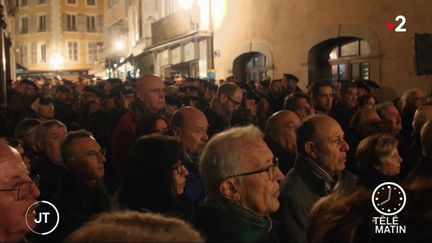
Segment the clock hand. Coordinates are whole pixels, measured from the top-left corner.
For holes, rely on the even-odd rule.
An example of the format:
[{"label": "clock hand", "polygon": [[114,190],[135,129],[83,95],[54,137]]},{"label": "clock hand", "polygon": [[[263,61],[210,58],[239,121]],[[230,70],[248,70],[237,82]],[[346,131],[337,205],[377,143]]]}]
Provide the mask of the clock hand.
[{"label": "clock hand", "polygon": [[382,205],[383,205],[391,200],[391,188],[390,186],[389,191],[388,198],[384,201],[381,203],[379,204]]}]

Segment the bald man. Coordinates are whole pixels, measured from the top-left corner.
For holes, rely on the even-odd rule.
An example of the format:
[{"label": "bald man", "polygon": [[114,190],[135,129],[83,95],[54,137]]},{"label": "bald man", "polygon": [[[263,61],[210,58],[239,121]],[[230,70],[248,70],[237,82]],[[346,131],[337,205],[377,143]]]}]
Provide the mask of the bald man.
[{"label": "bald man", "polygon": [[165,106],[165,86],[162,79],[155,75],[143,75],[138,80],[136,86],[136,97],[130,111],[123,116],[113,131],[112,142],[112,161],[113,171],[117,178],[121,181],[127,170],[126,163],[127,155],[129,150],[132,146],[136,139],[136,123],[144,117],[160,113],[162,112]]},{"label": "bald man", "polygon": [[297,130],[297,150],[298,154],[293,169],[289,171],[281,185],[281,190],[279,215],[282,223],[280,234],[282,242],[306,242],[306,227],[308,224],[308,215],[313,205],[322,197],[334,192],[339,193],[348,193],[355,189],[357,182],[357,177],[345,170],[346,157],[349,147],[347,143],[344,139],[344,133],[340,125],[332,118],[326,115],[314,115],[305,119]]},{"label": "bald man", "polygon": [[39,190],[29,177],[27,169],[18,151],[6,144],[0,143],[0,242],[11,242],[26,241],[24,238],[25,234],[30,231],[26,224],[26,219],[30,227],[34,228],[36,226],[34,218],[36,214],[31,209],[26,216],[26,211],[36,200],[40,194]]},{"label": "bald man", "polygon": [[273,153],[275,157],[279,159],[279,168],[285,176],[293,166],[296,154],[297,147],[296,144],[297,135],[296,130],[300,123],[300,119],[295,112],[284,110],[275,113],[269,117],[266,123],[265,132],[265,141],[270,149]]},{"label": "bald man", "polygon": [[185,150],[183,161],[185,166],[188,170],[189,174],[186,179],[186,185],[184,195],[186,202],[195,204],[204,197],[204,190],[201,178],[198,171],[198,159],[208,139],[207,130],[209,125],[206,117],[203,112],[193,107],[187,106],[176,111],[173,116],[171,122],[171,130],[173,134],[182,144]]}]

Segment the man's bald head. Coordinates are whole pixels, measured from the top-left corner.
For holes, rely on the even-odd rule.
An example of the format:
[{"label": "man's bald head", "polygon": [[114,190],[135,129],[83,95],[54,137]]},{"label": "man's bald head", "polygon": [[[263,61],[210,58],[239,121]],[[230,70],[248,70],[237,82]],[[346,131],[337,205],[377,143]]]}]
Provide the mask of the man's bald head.
[{"label": "man's bald head", "polygon": [[207,133],[208,123],[207,119],[203,112],[193,107],[188,106],[180,109],[175,112],[172,118],[171,123],[172,132],[181,142],[190,153],[196,154],[200,153],[208,139]]},{"label": "man's bald head", "polygon": [[297,114],[291,111],[286,110],[282,110],[275,113],[268,118],[266,122],[265,131],[266,134],[270,133],[270,132],[278,129],[283,126],[286,121],[296,122],[298,123],[299,122],[299,118]]},{"label": "man's bald head", "polygon": [[310,141],[314,141],[318,139],[323,136],[324,129],[319,128],[325,128],[331,126],[339,125],[336,120],[329,116],[325,115],[312,115],[304,120],[300,125],[298,129],[297,128],[297,133],[302,135],[297,137],[297,144],[299,153],[305,153],[304,148],[306,143]]},{"label": "man's bald head", "polygon": [[[0,143],[0,155],[1,153],[0,160],[0,164],[11,160],[22,161],[20,154],[16,149],[4,143]],[[1,172],[0,170],[0,174],[1,176]]]},{"label": "man's bald head", "polygon": [[423,126],[421,130],[421,143],[423,148],[423,152],[424,156],[431,158],[432,156],[432,119],[429,119]]},{"label": "man's bald head", "polygon": [[147,74],[149,75],[144,75],[139,78],[136,85],[137,91],[137,98],[143,102],[146,109],[153,113],[157,113],[165,107],[165,86],[163,81],[159,76],[153,75]]}]

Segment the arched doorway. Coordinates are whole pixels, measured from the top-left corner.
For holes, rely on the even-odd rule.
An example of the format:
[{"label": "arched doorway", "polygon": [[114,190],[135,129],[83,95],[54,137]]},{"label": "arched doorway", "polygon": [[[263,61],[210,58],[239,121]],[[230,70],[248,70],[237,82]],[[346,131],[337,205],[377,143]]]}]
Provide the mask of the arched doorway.
[{"label": "arched doorway", "polygon": [[267,57],[263,54],[259,52],[248,52],[241,55],[234,59],[233,66],[233,75],[239,78],[239,80],[243,82],[247,82],[252,80],[256,82],[263,80],[267,74]]},{"label": "arched doorway", "polygon": [[309,83],[322,79],[333,81],[342,80],[365,79],[370,79],[370,50],[369,43],[366,41],[356,37],[338,37],[340,38],[329,39],[318,44],[311,48],[309,52],[309,63],[308,67]]}]

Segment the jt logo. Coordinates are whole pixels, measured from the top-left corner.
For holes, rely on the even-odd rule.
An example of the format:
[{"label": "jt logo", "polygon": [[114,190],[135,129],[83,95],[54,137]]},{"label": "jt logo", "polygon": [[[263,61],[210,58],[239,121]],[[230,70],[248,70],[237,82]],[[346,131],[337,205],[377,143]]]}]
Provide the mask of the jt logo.
[{"label": "jt logo", "polygon": [[399,22],[399,24],[395,29],[394,27],[396,26],[391,22],[387,24],[387,28],[390,30],[394,29],[394,31],[397,32],[405,32],[407,31],[405,27],[403,26],[406,24],[406,20],[405,16],[401,15],[397,15],[395,19],[396,22]]},{"label": "jt logo", "polygon": [[47,223],[48,221],[48,216],[51,214],[48,212],[41,212],[39,213],[39,217],[37,220],[35,217],[35,223],[39,224],[40,223],[42,222],[42,218],[44,215],[44,222],[42,223]]},{"label": "jt logo", "polygon": [[[47,235],[53,232],[59,224],[60,216],[58,209],[51,203],[47,201],[38,201],[29,206],[26,212],[25,218],[27,227],[34,233],[40,235]],[[30,210],[34,210],[34,206],[37,204],[39,205],[38,209],[39,211],[37,215],[32,219],[39,227],[34,228],[30,227],[27,220],[32,217],[27,217]]]}]

